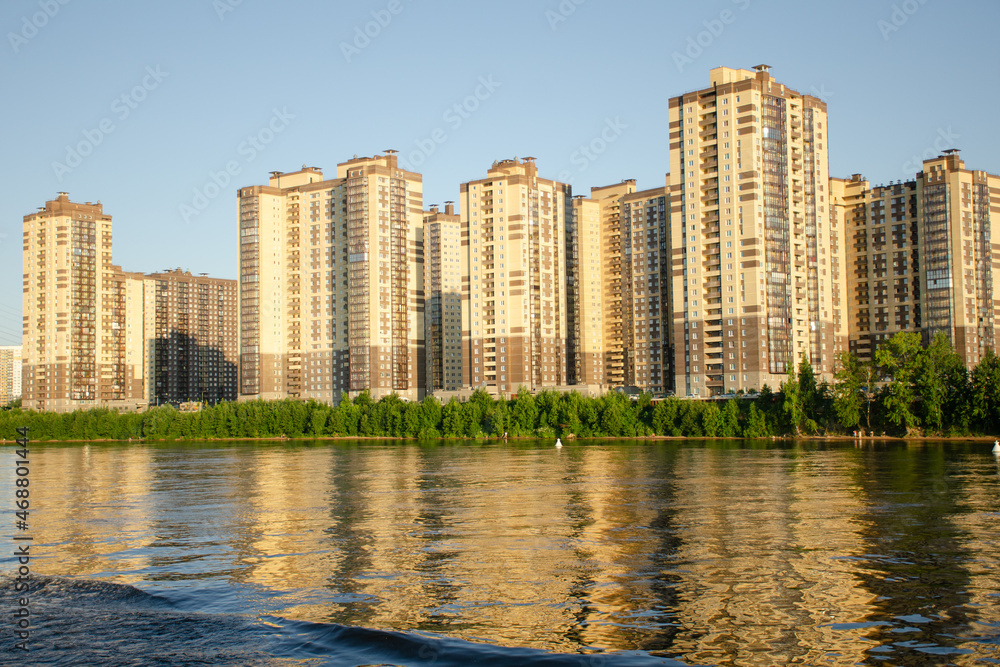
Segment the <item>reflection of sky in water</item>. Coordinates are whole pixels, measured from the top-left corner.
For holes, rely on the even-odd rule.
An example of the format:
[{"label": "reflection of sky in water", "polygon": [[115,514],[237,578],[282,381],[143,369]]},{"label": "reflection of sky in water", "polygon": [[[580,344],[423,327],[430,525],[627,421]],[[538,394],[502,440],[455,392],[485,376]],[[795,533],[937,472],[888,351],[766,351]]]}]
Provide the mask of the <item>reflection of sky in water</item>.
[{"label": "reflection of sky in water", "polygon": [[[338,445],[36,446],[32,452],[32,500],[37,572],[125,581],[211,612],[247,612],[384,629],[428,631],[478,641],[570,652],[609,649],[650,651],[700,664],[769,665],[929,660],[966,664],[999,656],[997,505],[1000,489],[996,460],[977,445],[887,446],[878,450],[808,445],[776,449],[663,442],[637,445],[571,445],[562,449],[490,445]],[[10,488],[11,466],[4,464],[0,488]]]}]

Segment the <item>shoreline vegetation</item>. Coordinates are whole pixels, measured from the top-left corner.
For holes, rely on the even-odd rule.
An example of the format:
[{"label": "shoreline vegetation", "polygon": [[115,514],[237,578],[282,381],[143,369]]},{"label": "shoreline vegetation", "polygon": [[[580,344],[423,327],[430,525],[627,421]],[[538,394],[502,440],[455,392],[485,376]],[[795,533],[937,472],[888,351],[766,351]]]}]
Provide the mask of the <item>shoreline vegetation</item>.
[{"label": "shoreline vegetation", "polygon": [[1000,359],[989,350],[974,370],[967,370],[942,333],[923,349],[918,334],[901,333],[882,343],[872,363],[863,363],[847,351],[837,357],[834,385],[818,384],[810,363],[804,356],[776,392],[765,386],[758,394],[721,400],[655,399],[648,393],[633,398],[613,391],[597,398],[570,392],[543,391],[535,395],[522,389],[514,397],[497,399],[478,389],[468,401],[441,403],[432,396],[413,403],[392,395],[375,402],[366,391],[353,399],[345,395],[337,405],[293,399],[220,403],[194,412],[181,412],[167,405],[136,413],[119,413],[102,408],[60,414],[16,409],[0,411],[0,441],[15,441],[18,427],[29,427],[32,441],[176,441],[389,438],[426,440],[587,439],[605,438],[630,439],[705,438],[852,440],[861,442],[932,439],[991,441],[1000,430]]},{"label": "shoreline vegetation", "polygon": [[[431,439],[409,436],[398,436],[303,435],[295,437],[270,436],[266,437],[211,437],[163,439],[151,438],[134,438],[123,440],[106,438],[71,440],[31,440],[32,445],[45,444],[132,443],[137,444],[201,442],[243,442],[286,443],[356,441],[377,441],[394,440],[417,443],[431,441],[437,442],[446,441],[489,444],[515,442],[528,442],[543,439],[539,436],[502,437],[482,435],[474,438],[464,437],[443,437]],[[787,434],[761,438],[749,438],[741,436],[683,436],[661,435],[633,436],[594,436],[573,438],[568,441],[619,441],[624,440],[647,441],[716,440],[792,442],[844,443],[867,444],[895,442],[912,443],[941,441],[991,444],[997,439],[993,436],[977,435],[888,436],[874,435],[859,437],[848,435],[792,435]],[[0,438],[0,445],[17,446],[17,441]]]}]

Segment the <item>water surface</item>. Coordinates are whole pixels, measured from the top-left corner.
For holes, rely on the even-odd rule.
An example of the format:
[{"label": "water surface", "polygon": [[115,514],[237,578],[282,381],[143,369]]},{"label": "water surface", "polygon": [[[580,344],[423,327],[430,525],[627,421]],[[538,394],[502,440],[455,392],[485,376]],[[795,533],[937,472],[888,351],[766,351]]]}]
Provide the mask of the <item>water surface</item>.
[{"label": "water surface", "polygon": [[[134,444],[32,444],[30,477],[36,610],[31,646],[39,664],[145,664],[156,656],[175,664],[604,664],[779,665],[1000,664],[1000,468],[988,445],[961,443],[855,445],[805,442],[750,446],[736,441],[571,442],[558,451],[548,443],[473,444],[377,442]],[[13,449],[0,451],[0,503],[13,508]],[[0,580],[4,609],[12,604],[12,585]]]}]

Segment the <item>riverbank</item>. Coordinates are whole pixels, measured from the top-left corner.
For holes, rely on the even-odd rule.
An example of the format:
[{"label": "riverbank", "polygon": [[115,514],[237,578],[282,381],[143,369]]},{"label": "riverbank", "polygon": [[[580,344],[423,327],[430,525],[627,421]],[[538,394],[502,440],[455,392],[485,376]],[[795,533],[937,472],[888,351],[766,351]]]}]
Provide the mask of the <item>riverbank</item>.
[{"label": "riverbank", "polygon": [[[352,436],[348,435],[300,436],[166,438],[132,438],[123,440],[106,438],[88,439],[31,439],[29,435],[30,444],[119,443],[128,444],[204,442],[266,442],[347,441],[398,441],[421,442],[491,443],[545,441],[553,441],[558,438],[535,436],[484,437],[478,438],[445,436],[432,438],[389,436]],[[625,440],[644,441],[724,440],[754,442],[775,442],[794,441],[872,443],[944,441],[953,442],[966,442],[993,443],[997,441],[997,436],[953,436],[937,435],[915,436],[897,436],[887,435],[856,437],[848,435],[784,435],[761,438],[729,437],[700,437],[656,435],[644,436],[572,436],[561,436],[568,443],[576,441],[621,441]],[[17,441],[0,438],[0,445],[16,445]]]}]

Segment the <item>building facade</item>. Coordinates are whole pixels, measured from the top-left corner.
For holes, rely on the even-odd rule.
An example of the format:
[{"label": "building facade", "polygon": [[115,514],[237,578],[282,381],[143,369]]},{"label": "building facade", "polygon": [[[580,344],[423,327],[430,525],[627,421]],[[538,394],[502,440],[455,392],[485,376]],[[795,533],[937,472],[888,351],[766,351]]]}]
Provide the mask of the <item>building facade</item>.
[{"label": "building facade", "polygon": [[600,240],[602,255],[602,268],[604,281],[603,310],[604,372],[608,387],[620,387],[626,385],[626,349],[627,339],[624,322],[628,309],[628,266],[623,264],[625,247],[622,240],[622,198],[636,191],[636,180],[626,179],[617,184],[591,188],[591,199],[598,201],[600,214]]},{"label": "building facade", "polygon": [[456,391],[462,389],[462,254],[460,217],[454,213],[454,204],[448,202],[443,213],[434,205],[424,214],[425,300],[425,331],[427,392]]},{"label": "building facade", "polygon": [[463,385],[508,395],[523,386],[532,391],[568,385],[569,308],[567,290],[567,220],[572,217],[572,197],[569,185],[539,177],[533,157],[496,161],[485,178],[460,185],[464,261],[469,281],[463,291]]},{"label": "building facade", "polygon": [[99,203],[72,203],[66,193],[59,193],[57,199],[48,202],[38,212],[24,216],[23,354],[22,399],[24,408],[62,412],[99,407],[134,409],[143,405],[142,366],[128,363],[129,358],[136,359],[126,350],[124,274],[112,264],[112,221]]},{"label": "building facade", "polygon": [[273,171],[269,185],[240,188],[240,397],[247,399],[297,398],[336,401],[345,390],[355,394],[369,389],[375,398],[394,393],[414,400],[420,398],[426,385],[424,368],[422,176],[399,168],[394,150],[382,156],[353,159],[338,166],[336,179],[324,180],[321,170],[310,167],[288,174]]},{"label": "building facade", "polygon": [[134,293],[133,299],[141,301],[145,315],[141,326],[150,321],[152,330],[146,336],[146,353],[151,371],[148,377],[149,403],[154,404],[174,404],[197,401],[211,404],[236,400],[238,385],[237,358],[238,343],[237,310],[237,282],[176,270],[142,276],[143,291]]},{"label": "building facade", "polygon": [[998,301],[993,287],[1000,279],[1000,264],[994,260],[994,249],[1000,247],[1000,177],[981,171],[968,170],[956,150],[949,150],[939,157],[923,161],[923,170],[909,181],[873,187],[858,174],[848,180],[833,179],[832,184],[838,207],[845,217],[848,253],[849,343],[851,351],[863,359],[870,359],[881,342],[899,332],[920,333],[926,346],[937,332],[945,333],[967,366],[974,367],[988,350],[998,351]]},{"label": "building facade", "polygon": [[21,398],[22,392],[22,346],[0,346],[0,407],[4,407],[16,399]]},{"label": "building facade", "polygon": [[623,277],[621,327],[623,343],[622,355],[624,371],[624,385],[652,392],[672,391],[674,386],[672,336],[672,314],[669,209],[669,191],[667,187],[628,193],[621,198],[621,221],[622,273]]},{"label": "building facade", "polygon": [[830,224],[826,105],[819,99],[796,92],[771,79],[767,66],[758,66],[754,71],[717,68],[711,71],[711,87],[673,98],[670,103],[671,193],[671,233],[675,384],[678,394],[706,396],[779,385],[789,367],[806,354],[820,378],[830,379],[837,340],[831,289],[831,262],[834,232]]},{"label": "building facade", "polygon": [[605,289],[604,247],[602,243],[600,202],[580,195],[572,198],[572,213],[567,226],[567,307],[570,313],[567,348],[569,352],[568,382],[582,392],[600,393],[606,389],[608,381],[605,371]]}]

